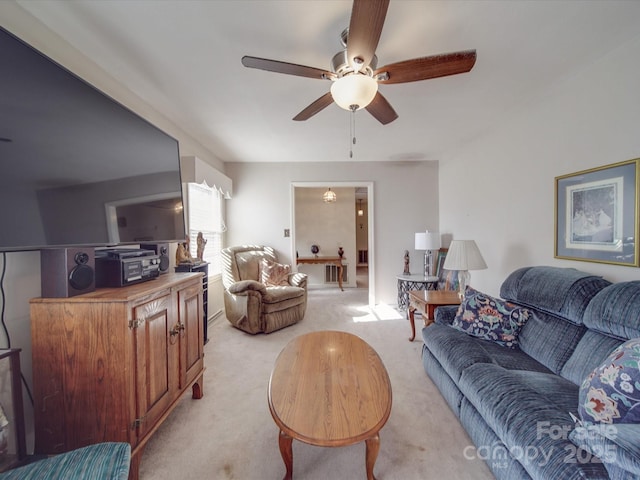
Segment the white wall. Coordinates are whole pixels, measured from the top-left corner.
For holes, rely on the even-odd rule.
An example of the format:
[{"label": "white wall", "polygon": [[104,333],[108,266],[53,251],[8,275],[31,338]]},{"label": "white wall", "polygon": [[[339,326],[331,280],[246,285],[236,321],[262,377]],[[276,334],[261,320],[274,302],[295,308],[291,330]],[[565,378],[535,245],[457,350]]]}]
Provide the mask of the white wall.
[{"label": "white wall", "polygon": [[554,259],[554,189],[556,176],[630,159],[640,157],[640,87],[640,63],[632,59],[640,58],[640,37],[600,59],[594,59],[594,63],[580,73],[549,90],[545,97],[532,100],[510,118],[503,119],[491,133],[465,146],[440,161],[440,230],[458,239],[475,239],[488,265],[488,270],[472,272],[471,285],[492,294],[498,294],[501,283],[510,272],[519,267],[531,265],[548,265],[574,268],[603,276],[611,281],[640,280],[640,272],[637,268],[588,262]]},{"label": "white wall", "polygon": [[291,228],[291,184],[298,182],[373,182],[373,189],[375,258],[370,246],[369,259],[375,270],[375,288],[374,295],[376,303],[395,304],[397,296],[397,275],[403,273],[404,251],[409,250],[413,266],[421,269],[423,252],[414,251],[414,233],[438,226],[438,162],[359,162],[298,163],[231,163],[226,165],[226,173],[233,180],[234,190],[233,198],[227,202],[227,245],[256,244],[268,245],[274,247],[281,261],[291,264],[291,238],[284,237],[284,229]]}]

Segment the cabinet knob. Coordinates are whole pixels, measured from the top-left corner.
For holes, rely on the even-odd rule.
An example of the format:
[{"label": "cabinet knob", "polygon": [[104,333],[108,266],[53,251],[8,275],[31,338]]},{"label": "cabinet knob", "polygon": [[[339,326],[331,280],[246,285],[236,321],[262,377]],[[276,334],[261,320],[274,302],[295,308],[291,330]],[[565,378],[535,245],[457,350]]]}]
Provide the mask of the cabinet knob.
[{"label": "cabinet knob", "polygon": [[170,332],[170,334],[172,337],[180,334],[184,335],[185,326],[182,322],[178,322],[173,328]]},{"label": "cabinet knob", "polygon": [[131,329],[135,329],[140,327],[144,324],[145,320],[144,318],[137,318],[129,321],[129,328]]}]

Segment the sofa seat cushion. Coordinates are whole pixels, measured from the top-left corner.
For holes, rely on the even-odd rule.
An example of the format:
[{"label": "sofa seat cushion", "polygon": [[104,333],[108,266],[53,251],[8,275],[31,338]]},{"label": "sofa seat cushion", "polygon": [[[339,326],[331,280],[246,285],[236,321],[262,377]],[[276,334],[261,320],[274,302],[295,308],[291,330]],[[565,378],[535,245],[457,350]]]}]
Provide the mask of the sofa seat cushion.
[{"label": "sofa seat cushion", "polygon": [[544,425],[555,428],[566,428],[565,440],[574,423],[569,413],[577,413],[578,386],[556,374],[530,371],[508,370],[493,364],[476,364],[465,369],[458,384],[462,392],[474,406],[489,425],[506,445],[535,445],[543,437],[550,437],[539,430]]},{"label": "sofa seat cushion", "polygon": [[556,374],[527,371],[508,370],[492,364],[478,364],[465,369],[458,385],[466,399],[476,409],[483,420],[507,448],[510,455],[518,460],[532,478],[566,478],[603,479],[608,477],[599,459],[588,458],[583,462],[583,457],[569,437],[574,425],[569,412],[576,413],[578,386]]},{"label": "sofa seat cushion", "polygon": [[490,341],[481,340],[446,325],[433,324],[423,330],[423,340],[426,347],[438,361],[446,372],[457,383],[463,371],[470,366],[483,363],[492,364],[508,369],[526,370],[551,373],[546,367],[518,349],[507,348]]}]

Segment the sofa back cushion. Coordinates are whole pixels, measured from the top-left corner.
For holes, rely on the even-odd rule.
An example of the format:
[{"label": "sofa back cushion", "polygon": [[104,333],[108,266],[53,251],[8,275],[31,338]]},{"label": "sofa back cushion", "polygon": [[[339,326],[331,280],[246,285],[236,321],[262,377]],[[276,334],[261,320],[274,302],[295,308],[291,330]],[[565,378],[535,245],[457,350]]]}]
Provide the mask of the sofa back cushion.
[{"label": "sofa back cushion", "polygon": [[584,323],[589,329],[623,340],[640,337],[640,281],[629,281],[614,284],[601,291],[593,298],[585,312]]},{"label": "sofa back cushion", "polygon": [[559,375],[587,329],[583,324],[583,316],[592,298],[611,283],[599,277],[571,268],[537,266],[518,269],[508,276],[501,286],[500,295],[506,300],[526,307],[533,313],[520,332],[519,343],[522,350]]},{"label": "sofa back cushion", "polygon": [[579,385],[612,351],[628,339],[640,337],[640,280],[613,284],[600,291],[595,295],[585,311],[584,318],[584,324],[588,329],[564,367],[561,372],[562,376]]},{"label": "sofa back cushion", "polygon": [[508,276],[501,286],[500,295],[504,299],[556,315],[577,324],[581,323],[585,311],[592,298],[600,291],[612,283],[600,277],[571,268],[566,268],[542,266],[519,268]]},{"label": "sofa back cushion", "polygon": [[528,307],[532,314],[521,330],[519,337],[519,348],[558,375],[561,371],[564,365],[570,357],[586,330],[582,325],[577,325],[559,317]]},{"label": "sofa back cushion", "polygon": [[577,385],[580,385],[587,376],[616,348],[622,343],[622,341],[608,336],[592,330],[587,330],[579,342],[574,351],[562,369],[560,374]]}]

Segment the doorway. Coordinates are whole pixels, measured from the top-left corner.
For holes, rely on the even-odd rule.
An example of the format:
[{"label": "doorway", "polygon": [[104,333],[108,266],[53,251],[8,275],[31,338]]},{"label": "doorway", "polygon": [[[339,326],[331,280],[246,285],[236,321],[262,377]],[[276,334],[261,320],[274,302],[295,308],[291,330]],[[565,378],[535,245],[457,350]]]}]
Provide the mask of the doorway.
[{"label": "doorway", "polygon": [[[368,289],[368,305],[375,305],[375,275],[373,227],[374,210],[373,182],[291,182],[291,258],[309,255],[308,249],[310,241],[308,234],[309,223],[313,224],[317,230],[317,236],[323,239],[318,255],[336,256],[338,247],[345,247],[345,263],[350,264],[346,275],[352,275],[348,283],[352,286],[358,286],[358,269],[364,277],[359,283]],[[328,189],[344,192],[344,201],[349,203],[340,207],[340,199],[335,204],[336,208],[343,208],[339,213],[327,216],[327,212],[319,209],[333,206],[323,205],[322,192]],[[356,242],[357,230],[362,230],[365,236],[365,241]],[[358,217],[357,199],[362,199],[363,215]],[[313,204],[309,207],[309,202],[303,199],[311,193],[313,188]],[[366,262],[361,262],[360,250],[365,250]],[[346,229],[351,231],[344,233],[346,224],[352,225]],[[367,247],[358,249],[358,245]],[[297,225],[296,218],[301,224]],[[319,188],[321,192],[317,195]]]}]

